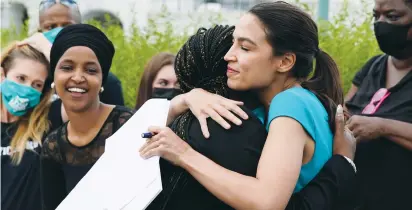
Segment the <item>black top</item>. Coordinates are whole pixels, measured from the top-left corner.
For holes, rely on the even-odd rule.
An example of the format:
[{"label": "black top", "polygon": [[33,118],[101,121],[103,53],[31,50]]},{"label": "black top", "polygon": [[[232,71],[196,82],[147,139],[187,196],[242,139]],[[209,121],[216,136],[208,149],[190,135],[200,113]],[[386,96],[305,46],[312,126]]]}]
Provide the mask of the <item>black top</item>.
[{"label": "black top", "polygon": [[91,168],[104,152],[105,143],[107,138],[108,138],[114,133],[133,115],[133,111],[127,108],[119,106],[116,106],[109,115],[96,137],[87,145],[80,147],[71,144],[67,138],[67,123],[65,123],[60,127],[50,133],[46,138],[43,144],[42,159],[41,158],[42,174],[42,186],[44,198],[45,209],[55,209],[65,197],[76,185]]},{"label": "black top", "polygon": [[41,206],[40,187],[39,182],[40,176],[39,172],[40,168],[39,164],[40,144],[30,141],[28,141],[22,160],[18,166],[11,164],[11,155],[10,146],[11,140],[17,129],[16,123],[1,123],[1,148],[2,146],[1,155],[1,209],[20,210],[40,210]]},{"label": "black top", "polygon": [[[248,110],[244,108],[250,119],[243,121],[241,126],[232,125],[231,130],[226,130],[212,120],[208,118],[208,126],[211,135],[209,139],[205,139],[202,134],[199,122],[195,119],[188,124],[187,142],[196,150],[220,165],[230,170],[249,176],[256,176],[257,167],[267,134],[265,128],[257,118]],[[162,178],[163,190],[156,198],[147,209],[150,210],[156,210],[160,209],[169,210],[177,209],[181,210],[188,209],[206,210],[213,209],[233,209],[208,192],[197,180],[184,170],[171,164],[165,160],[161,158],[160,163]],[[342,202],[347,194],[354,181],[355,174],[353,169],[349,163],[341,156],[334,156],[327,163],[315,179],[311,182],[301,191],[293,195],[287,209],[334,209],[335,205],[342,207]]]},{"label": "black top", "polygon": [[[411,152],[386,138],[382,137],[377,139],[364,142],[358,144],[355,161],[358,168],[359,201],[362,209],[412,209],[412,205],[410,201],[410,191],[412,188],[412,183],[409,178],[412,177],[412,152]],[[363,109],[370,101],[372,97],[379,88],[385,88],[388,55],[381,55],[373,58],[358,72],[353,80],[353,84],[358,87],[358,91],[346,105],[351,114],[360,115]],[[372,116],[412,123],[412,71],[410,71],[400,82],[388,90],[392,93],[384,101],[376,112]]]}]

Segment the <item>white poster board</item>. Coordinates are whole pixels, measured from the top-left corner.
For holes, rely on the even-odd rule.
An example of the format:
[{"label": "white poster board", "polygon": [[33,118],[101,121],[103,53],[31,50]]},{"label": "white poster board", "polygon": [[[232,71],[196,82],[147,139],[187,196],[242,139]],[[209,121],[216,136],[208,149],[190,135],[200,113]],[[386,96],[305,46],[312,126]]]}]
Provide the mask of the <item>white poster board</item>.
[{"label": "white poster board", "polygon": [[159,163],[159,157],[153,157],[147,160],[142,159],[139,154],[139,150],[146,140],[141,137],[142,133],[147,132],[148,126],[166,126],[167,117],[169,109],[170,102],[165,99],[151,99],[144,104],[122,127],[106,141],[106,145],[104,153],[95,164],[57,208],[57,210],[72,210],[76,209],[99,210],[140,210],[145,209],[162,190],[161,177]]}]

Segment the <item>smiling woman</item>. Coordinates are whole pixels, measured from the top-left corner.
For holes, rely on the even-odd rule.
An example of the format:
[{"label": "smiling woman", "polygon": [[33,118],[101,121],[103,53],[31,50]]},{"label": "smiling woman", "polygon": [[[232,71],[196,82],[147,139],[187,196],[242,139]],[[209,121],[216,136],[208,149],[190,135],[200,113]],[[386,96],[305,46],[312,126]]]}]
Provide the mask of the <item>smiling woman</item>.
[{"label": "smiling woman", "polygon": [[76,46],[67,50],[63,55],[57,66],[54,79],[56,86],[56,90],[62,101],[66,102],[64,104],[66,111],[72,110],[77,112],[81,112],[88,109],[92,106],[96,106],[100,101],[95,98],[99,96],[99,92],[102,90],[102,70],[98,60],[94,52],[90,48],[82,46]]},{"label": "smiling woman", "polygon": [[85,24],[69,25],[58,34],[52,47],[50,64],[54,77],[53,85],[62,102],[67,114],[69,121],[49,134],[43,144],[42,163],[42,178],[45,209],[54,209],[76,185],[100,157],[104,153],[105,141],[123,125],[134,114],[131,110],[124,107],[104,104],[100,101],[99,93],[105,90],[101,87],[107,79],[115,51],[112,42],[98,29],[93,26]]}]

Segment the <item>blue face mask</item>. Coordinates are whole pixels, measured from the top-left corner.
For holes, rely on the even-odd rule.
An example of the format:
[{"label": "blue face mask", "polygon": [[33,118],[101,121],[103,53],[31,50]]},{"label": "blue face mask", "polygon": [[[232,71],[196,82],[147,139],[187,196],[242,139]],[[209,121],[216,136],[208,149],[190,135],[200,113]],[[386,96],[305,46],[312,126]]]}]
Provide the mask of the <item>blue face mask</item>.
[{"label": "blue face mask", "polygon": [[3,103],[11,114],[15,116],[22,116],[27,113],[28,110],[34,107],[40,103],[41,92],[29,86],[19,84],[10,80],[6,78],[0,85],[0,87]]}]

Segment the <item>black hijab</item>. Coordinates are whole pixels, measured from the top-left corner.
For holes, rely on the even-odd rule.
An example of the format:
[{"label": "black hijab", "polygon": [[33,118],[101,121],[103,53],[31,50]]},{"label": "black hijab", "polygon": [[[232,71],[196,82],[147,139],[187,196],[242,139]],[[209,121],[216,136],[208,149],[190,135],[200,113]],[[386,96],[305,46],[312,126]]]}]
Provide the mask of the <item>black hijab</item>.
[{"label": "black hijab", "polygon": [[115,52],[114,47],[112,43],[102,31],[95,27],[91,25],[85,24],[74,24],[66,27],[62,29],[56,37],[51,49],[50,58],[50,68],[52,76],[54,76],[54,72],[57,64],[63,54],[70,48],[76,46],[84,46],[90,48],[95,54],[101,66],[103,75],[103,80],[102,84],[104,84],[107,78],[112,62]]}]

